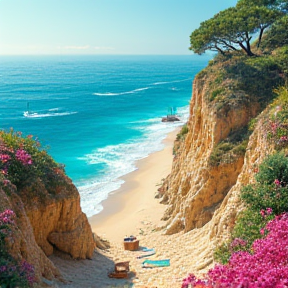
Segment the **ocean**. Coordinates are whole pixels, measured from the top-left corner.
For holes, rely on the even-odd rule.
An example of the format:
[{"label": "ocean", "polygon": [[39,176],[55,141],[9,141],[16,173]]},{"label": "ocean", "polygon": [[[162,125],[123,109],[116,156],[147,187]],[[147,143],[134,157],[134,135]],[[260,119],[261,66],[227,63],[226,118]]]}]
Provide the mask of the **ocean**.
[{"label": "ocean", "polygon": [[[9,130],[12,126],[15,131],[20,131],[25,135],[31,134],[38,139],[56,161],[65,165],[65,170],[80,192],[82,209],[88,217],[98,213],[102,210],[101,202],[107,198],[109,193],[119,188],[123,183],[122,176],[137,169],[134,163],[154,152],[163,149],[162,141],[168,133],[186,122],[189,115],[189,103],[192,92],[192,82],[195,75],[206,66],[211,57],[194,55],[172,56],[60,56],[0,56],[0,129]],[[172,108],[179,117],[181,122],[167,123],[161,122],[161,118],[169,113]]]}]

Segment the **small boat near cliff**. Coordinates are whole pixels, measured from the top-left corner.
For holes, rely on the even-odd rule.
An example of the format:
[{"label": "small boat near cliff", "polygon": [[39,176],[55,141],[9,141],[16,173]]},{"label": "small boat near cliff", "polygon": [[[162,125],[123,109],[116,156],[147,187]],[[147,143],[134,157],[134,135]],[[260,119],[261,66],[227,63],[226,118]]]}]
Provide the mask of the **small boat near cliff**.
[{"label": "small boat near cliff", "polygon": [[176,116],[177,110],[177,108],[175,107],[169,107],[168,109],[168,113],[166,117],[162,117],[162,120],[160,121],[165,122],[171,122],[180,121],[180,119]]},{"label": "small boat near cliff", "polygon": [[179,121],[181,120],[177,117],[173,115],[167,115],[166,117],[162,117],[162,120],[160,121],[165,122],[172,122]]}]

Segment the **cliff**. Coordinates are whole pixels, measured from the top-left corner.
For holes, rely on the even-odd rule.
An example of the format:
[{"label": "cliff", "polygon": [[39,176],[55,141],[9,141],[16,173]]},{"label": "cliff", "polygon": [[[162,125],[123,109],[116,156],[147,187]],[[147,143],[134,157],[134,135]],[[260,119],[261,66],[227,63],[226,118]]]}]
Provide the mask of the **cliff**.
[{"label": "cliff", "polygon": [[[0,219],[0,252],[3,257],[8,257],[7,263],[3,260],[6,266],[8,262],[15,263],[22,263],[27,262],[33,266],[35,271],[35,280],[40,285],[48,279],[62,278],[60,274],[48,257],[56,250],[69,254],[72,258],[79,259],[92,258],[95,245],[90,225],[86,216],[81,210],[79,193],[73,183],[65,174],[61,167],[44,151],[36,148],[35,142],[28,137],[24,139],[10,130],[10,133],[1,132],[0,137],[1,170],[2,174],[0,178],[0,213],[11,209],[16,215],[11,225],[6,226],[7,219]],[[19,141],[21,149],[17,148]],[[4,244],[1,239],[5,240]]]},{"label": "cliff", "polygon": [[[258,67],[259,59],[252,60],[248,63],[244,58],[224,59],[216,60],[212,61],[207,68],[196,76],[193,85],[193,93],[190,105],[190,117],[187,124],[188,132],[176,152],[171,173],[165,180],[160,190],[162,194],[162,203],[168,205],[163,220],[167,220],[165,234],[172,234],[182,231],[189,232],[192,248],[199,253],[192,254],[193,262],[191,271],[195,272],[210,267],[213,261],[213,251],[216,245],[227,239],[234,225],[236,217],[242,208],[239,198],[240,188],[251,182],[259,164],[274,149],[267,139],[267,132],[264,128],[264,116],[270,111],[264,108],[274,98],[273,87],[277,87],[282,81],[277,67]],[[258,117],[256,126],[251,129],[251,119]]]},{"label": "cliff", "polygon": [[80,196],[76,188],[73,184],[70,179],[63,174],[62,176],[65,182],[54,187],[54,194],[49,193],[43,184],[39,181],[18,191],[18,193],[22,200],[28,217],[33,228],[36,242],[41,248],[47,256],[52,254],[54,248],[69,254],[74,258],[81,259],[91,258],[94,250],[94,242],[90,225],[86,216],[81,210],[80,203]]}]

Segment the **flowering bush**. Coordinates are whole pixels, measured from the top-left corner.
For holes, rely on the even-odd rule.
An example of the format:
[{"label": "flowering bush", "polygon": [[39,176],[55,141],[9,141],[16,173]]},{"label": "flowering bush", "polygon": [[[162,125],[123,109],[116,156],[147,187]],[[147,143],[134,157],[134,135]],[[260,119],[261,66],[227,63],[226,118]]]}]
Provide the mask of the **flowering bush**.
[{"label": "flowering bush", "polygon": [[241,197],[246,205],[252,210],[257,211],[268,208],[271,208],[274,214],[278,215],[284,212],[288,212],[288,160],[284,153],[278,152],[274,154],[267,157],[262,163],[259,167],[259,171],[255,177],[257,182],[255,184],[244,187],[241,193]]},{"label": "flowering bush", "polygon": [[[283,153],[279,152],[267,157],[259,167],[258,172],[255,177],[257,183],[243,187],[241,193],[241,197],[246,207],[246,209],[239,214],[231,236],[231,240],[217,247],[214,254],[215,260],[223,264],[227,263],[232,253],[241,250],[251,252],[251,246],[254,241],[261,238],[266,235],[266,231],[263,229],[268,222],[273,219],[275,215],[278,215],[284,212],[288,212],[288,160]],[[231,244],[237,238],[246,241],[246,245],[235,246]]]},{"label": "flowering bush", "polygon": [[22,132],[14,132],[12,128],[8,133],[0,130],[0,171],[5,180],[9,180],[19,188],[20,188],[40,177],[47,189],[49,185],[55,181],[59,180],[59,171],[63,171],[63,167],[58,164],[49,156],[45,150],[41,149],[41,145],[37,139],[34,140],[32,135],[28,135],[27,137],[22,137]]},{"label": "flowering bush", "polygon": [[278,98],[273,102],[274,108],[274,112],[269,118],[267,127],[268,133],[267,132],[268,139],[274,143],[276,150],[280,150],[288,146],[288,87],[281,87],[274,91],[278,94]]},{"label": "flowering bush", "polygon": [[204,287],[231,288],[261,288],[283,288],[288,287],[288,209],[288,160],[284,153],[278,152],[267,157],[259,167],[258,173],[255,175],[256,183],[243,188],[241,192],[241,196],[246,208],[238,217],[233,231],[231,236],[231,240],[218,247],[215,253],[215,258],[223,264],[219,264],[209,271],[205,280],[199,280],[193,274],[183,280],[182,288],[195,287],[200,284]]},{"label": "flowering bush", "polygon": [[12,227],[15,223],[15,213],[11,210],[6,210],[0,214],[0,287],[30,287],[35,281],[34,267],[24,260],[19,263],[9,254],[6,248],[5,242],[5,238],[8,236],[13,237]]},{"label": "flowering bush", "polygon": [[195,287],[199,283],[207,285],[203,287],[232,288],[244,287],[247,288],[284,288],[288,286],[288,229],[288,213],[276,217],[276,218],[268,223],[264,229],[268,231],[268,235],[263,239],[256,240],[252,247],[253,253],[249,253],[244,251],[233,253],[227,265],[218,265],[209,271],[205,280],[198,280],[195,276],[191,275],[183,280],[182,288]]},{"label": "flowering bush", "polygon": [[[238,251],[243,251],[252,252],[252,245],[254,241],[263,237],[268,233],[263,229],[270,220],[274,218],[274,214],[272,212],[268,215],[265,214],[265,217],[262,216],[260,211],[255,211],[250,209],[246,209],[240,213],[237,219],[236,223],[232,232],[231,239],[228,241],[223,243],[216,248],[214,252],[214,257],[215,261],[223,264],[227,264],[232,254]],[[269,213],[271,211],[268,209]]]},{"label": "flowering bush", "polygon": [[30,165],[32,164],[32,160],[31,155],[30,155],[23,149],[18,149],[15,154],[15,158],[21,163],[25,166],[26,165]]}]

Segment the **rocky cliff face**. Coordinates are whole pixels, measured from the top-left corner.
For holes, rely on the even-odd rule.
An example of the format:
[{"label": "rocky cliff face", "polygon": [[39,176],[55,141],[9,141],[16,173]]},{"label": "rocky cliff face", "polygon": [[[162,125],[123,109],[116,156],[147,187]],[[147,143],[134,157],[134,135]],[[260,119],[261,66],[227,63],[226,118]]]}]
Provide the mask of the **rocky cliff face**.
[{"label": "rocky cliff face", "polygon": [[80,205],[80,197],[76,188],[68,178],[63,173],[61,182],[57,184],[48,192],[43,184],[39,179],[24,188],[18,190],[14,185],[10,184],[6,185],[0,189],[0,210],[11,209],[17,214],[16,225],[11,236],[7,241],[9,253],[16,259],[20,261],[23,259],[34,266],[37,282],[41,283],[43,277],[51,280],[55,278],[61,277],[59,272],[47,256],[51,255],[55,248],[70,255],[74,258],[81,259],[91,258],[95,247],[91,228],[86,216],[81,210]]},{"label": "rocky cliff face", "polygon": [[[72,183],[70,179],[63,175],[65,182],[60,185],[55,185],[53,190],[54,194],[49,193],[45,188],[40,181],[19,191],[19,194],[24,204],[27,215],[33,228],[36,242],[41,248],[47,256],[52,255],[54,247],[61,251],[68,253],[74,258],[84,259],[91,258],[94,250],[94,241],[90,225],[86,216],[81,210],[80,203],[80,197],[76,188]],[[29,194],[29,198],[25,197]]]},{"label": "rocky cliff face", "polygon": [[209,161],[211,153],[217,144],[222,140],[226,139],[231,132],[236,132],[248,124],[249,120],[256,115],[259,110],[259,105],[252,101],[240,103],[222,113],[210,104],[205,95],[209,92],[209,78],[199,79],[196,77],[193,87],[193,93],[192,100],[190,104],[190,117],[188,123],[188,133],[178,155],[173,164],[172,172],[166,180],[164,185],[166,190],[163,197],[163,203],[167,203],[169,206],[165,214],[164,219],[169,220],[169,225],[166,232],[168,234],[174,233],[184,229],[186,232],[192,229],[201,227],[210,221],[215,211],[221,204],[223,200],[229,191],[235,184],[244,162],[244,156],[237,157],[230,163],[222,163],[212,166]]},{"label": "rocky cliff face", "polygon": [[215,80],[215,74],[201,73],[194,79],[192,99],[190,105],[190,117],[187,123],[189,130],[185,138],[175,156],[171,173],[164,182],[160,190],[163,196],[161,202],[168,205],[163,220],[167,220],[165,234],[173,234],[181,231],[188,232],[192,239],[191,246],[198,252],[191,256],[193,260],[191,271],[203,271],[212,265],[215,246],[227,238],[234,225],[236,216],[241,210],[241,204],[239,198],[241,187],[253,181],[255,172],[258,166],[266,155],[273,150],[267,140],[267,136],[263,127],[263,115],[268,112],[262,112],[253,133],[246,142],[246,151],[241,154],[230,153],[228,158],[224,155],[219,163],[211,165],[211,157],[220,143],[229,142],[230,136],[240,134],[252,118],[256,117],[261,111],[261,106],[254,95],[250,95],[248,90],[233,90],[233,82],[229,79],[224,80],[220,83],[222,91],[231,98],[230,102],[221,101],[221,95],[214,102],[211,96],[216,88],[211,89]]},{"label": "rocky cliff face", "polygon": [[13,228],[13,232],[6,240],[7,247],[9,252],[13,258],[20,262],[23,258],[29,263],[33,265],[35,270],[35,276],[38,283],[41,283],[43,277],[47,279],[52,279],[60,276],[60,274],[53,264],[47,257],[41,248],[37,244],[34,237],[33,228],[26,213],[23,203],[17,193],[16,187],[10,184],[5,187],[5,190],[0,188],[0,200],[1,198],[0,207],[2,212],[6,209],[10,209],[14,211],[17,215],[16,224]]}]

